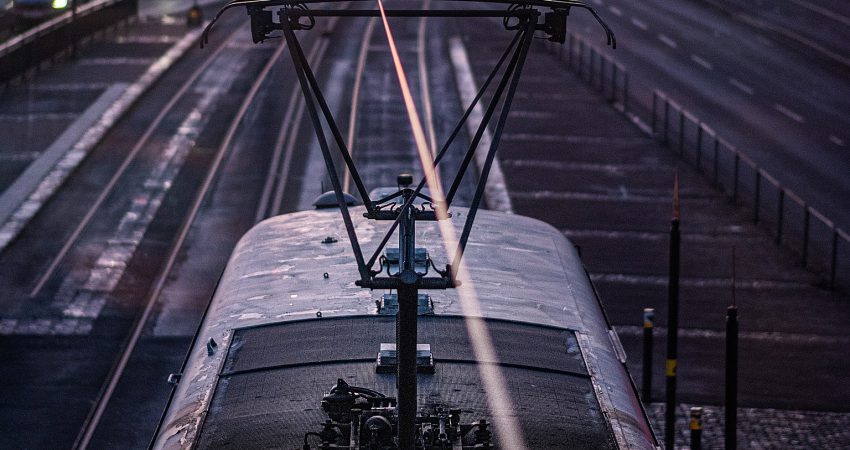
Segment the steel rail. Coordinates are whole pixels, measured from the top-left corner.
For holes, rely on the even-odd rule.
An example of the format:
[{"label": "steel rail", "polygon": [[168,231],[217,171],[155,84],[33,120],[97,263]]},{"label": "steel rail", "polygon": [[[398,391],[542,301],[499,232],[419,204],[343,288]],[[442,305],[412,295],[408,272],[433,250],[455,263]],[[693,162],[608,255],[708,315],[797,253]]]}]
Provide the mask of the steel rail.
[{"label": "steel rail", "polygon": [[240,126],[260,88],[268,76],[273,66],[280,58],[287,44],[282,40],[279,47],[267,62],[244,98],[225,136],[217,150],[206,176],[191,205],[171,246],[166,262],[160,269],[155,280],[144,301],[145,308],[134,324],[133,329],[116,365],[108,377],[92,411],[74,445],[74,449],[85,450],[88,446],[135,348],[147,322],[175,264],[179,254],[204,201],[209,193],[222,165],[231,148],[231,144]]},{"label": "steel rail", "polygon": [[[254,223],[258,223],[264,219],[273,215],[270,206],[272,202],[272,192],[275,188],[275,183],[279,177],[288,177],[281,167],[281,158],[285,159],[283,165],[288,167],[292,145],[286,145],[286,149],[284,149],[286,142],[294,143],[295,139],[287,139],[289,135],[286,130],[297,130],[300,126],[303,108],[303,103],[299,98],[297,86],[292,90],[275,142],[272,152],[272,157],[261,195],[255,214]],[[292,127],[293,120],[297,125]],[[284,184],[285,180],[278,182]]]},{"label": "steel rail", "polygon": [[[300,99],[299,88],[296,84],[293,89],[287,111],[284,117],[282,127],[276,142],[277,161],[280,157],[278,146],[282,148],[286,133],[282,131],[289,128],[285,125],[292,120],[293,111],[295,115],[295,122],[300,123],[300,118],[304,108],[303,102],[301,102],[300,112],[294,112],[297,108],[296,104],[296,100]],[[199,321],[189,349],[186,354],[181,365],[179,373],[183,373],[188,364],[191,352],[197,342],[201,330],[212,304],[211,298],[210,298]],[[156,431],[151,438],[148,448],[152,448],[155,444],[160,431],[168,414],[168,411],[173,401],[175,389],[172,389],[165,407],[162,412]],[[277,164],[273,163],[270,168],[268,178],[265,186],[270,190],[274,181],[275,175],[274,171]],[[261,200],[255,218],[255,222],[259,222],[263,219],[265,211],[263,200]],[[327,33],[332,32],[337,20],[332,20],[326,30]],[[285,159],[282,170],[287,170],[284,174],[288,173],[288,164]],[[291,156],[293,145],[288,145],[287,156]],[[310,54],[313,57],[318,46],[314,46]],[[289,144],[294,144],[295,139],[291,139]],[[265,207],[268,207],[268,198],[265,201]],[[264,189],[264,195],[270,195]],[[289,117],[289,121],[287,119],[287,114]],[[216,289],[218,288],[218,281]]]},{"label": "steel rail", "polygon": [[[387,17],[384,13],[383,0],[377,0],[400,88],[402,93],[417,150],[427,184],[437,205],[445,204],[442,187],[427,147],[424,130],[414,104],[410,90]],[[478,364],[479,372],[486,395],[488,407],[495,414],[492,418],[496,426],[496,433],[502,445],[506,448],[521,450],[526,448],[522,432],[517,419],[508,413],[510,407],[503,394],[507,391],[505,377],[500,368]],[[453,269],[465,282],[457,285],[461,308],[465,317],[465,323],[475,359],[479,361],[497,361],[495,349],[488,329],[484,326],[477,294],[465,265],[458,258],[457,265]],[[458,241],[454,227],[445,220],[438,220],[437,224],[447,255],[453,245],[460,247],[464,245],[464,238]],[[528,30],[524,35],[522,58],[526,54],[531,41],[533,24],[529,21]],[[402,449],[412,442],[413,436],[406,438],[402,432],[401,413],[399,422],[399,444]],[[506,101],[506,108],[510,108],[510,102],[519,74],[517,70]],[[403,358],[399,355],[399,405],[401,406],[402,387],[401,382]],[[412,313],[412,338],[414,349],[416,344],[416,314],[415,309]],[[444,219],[448,213],[439,207],[436,211],[439,218]],[[413,394],[413,404],[416,405],[415,379],[415,363],[414,361]],[[482,170],[485,183],[489,163]],[[493,145],[488,156],[488,163],[496,149]],[[400,325],[404,319],[401,315],[404,310],[400,308]],[[403,341],[397,338],[397,344],[400,348]],[[478,205],[473,204],[470,212],[474,213],[474,209]],[[450,275],[449,280],[459,279]],[[507,117],[507,111],[503,111],[503,117]],[[498,135],[493,143],[498,143]],[[499,127],[504,124],[500,119]],[[401,299],[402,290],[398,291]],[[408,439],[407,443],[401,439]]]},{"label": "steel rail", "polygon": [[[274,196],[268,209],[268,217],[280,214],[290,173],[291,162],[297,142],[297,131],[287,141],[284,151],[284,161],[275,175],[277,185],[274,192]],[[291,126],[292,122],[296,124],[291,130],[299,130],[303,122],[306,105],[301,95],[299,86],[295,85],[293,88],[293,95],[295,95],[297,100],[297,109],[295,110],[294,117],[289,123],[284,123],[285,126]],[[286,134],[283,128],[280,133],[281,137],[280,141],[282,147]]]},{"label": "steel rail", "polygon": [[[427,18],[423,16],[419,18],[417,42],[418,52],[417,62],[419,71],[419,82],[423,107],[424,120],[426,121],[428,140],[432,158],[436,158],[437,152],[437,148],[436,135],[433,118],[433,111],[429,84],[428,67],[426,60],[427,52],[426,40]],[[423,4],[423,10],[430,10],[431,0],[425,0]],[[439,167],[434,167],[439,177]]]},{"label": "steel rail", "polygon": [[[455,139],[487,90],[509,55],[513,48],[518,42],[521,35],[516,33],[510,44],[506,47],[501,56],[476,94],[457,123],[434,160],[434,165],[437,167]],[[398,216],[375,250],[367,263],[367,267],[371,270],[384,247],[399,224],[402,216]],[[424,187],[427,180],[423,177],[414,191],[414,195],[409,198],[400,209],[405,209],[409,207]]]},{"label": "steel rail", "polygon": [[227,47],[227,43],[241,31],[236,28],[222,43],[189,77],[156,116],[131,150],[125,157],[121,164],[96,199],[60,250],[53,258],[47,269],[39,279],[29,294],[30,299],[36,297],[43,289],[92,220],[95,214],[113,191],[118,181],[125,173],[138,154],[147,144],[153,134],[167,116],[212,63]]},{"label": "steel rail", "polygon": [[[302,48],[294,33],[292,26],[286,18],[281,16],[281,24],[284,36],[290,47],[290,55],[304,95],[308,113],[314,126],[314,130],[336,198],[357,265],[361,280],[368,279],[369,275],[364,265],[363,255],[357,237],[347,204],[343,197],[341,183],[332,157],[328,138],[324,132],[319,112],[320,108],[326,123],[331,130],[331,135],[340,153],[348,167],[353,168],[353,162],[344,147],[345,144],[334,121],[329,108],[319,89],[317,80],[307,61]],[[354,179],[362,198],[366,199],[367,211],[372,209],[371,202],[362,182],[353,170]]]},{"label": "steel rail", "polygon": [[[298,129],[300,129],[306,108],[306,104],[302,95],[299,95],[300,89],[296,84],[293,88],[293,93],[298,99],[298,108],[295,114],[294,122],[296,126],[292,128],[295,132],[291,134],[286,147],[284,160],[276,178],[277,182],[277,186],[273,200],[271,204],[270,215],[277,215],[282,211],[285,192],[291,170],[291,162],[297,142]],[[307,57],[316,61],[315,65],[319,67],[329,46],[329,41],[323,40],[318,44],[313,47]],[[286,134],[286,129],[282,128],[280,134]]]},{"label": "steel rail", "polygon": [[[365,68],[365,64],[368,54],[368,50],[377,20],[376,18],[371,18],[364,32],[363,38],[359,52],[352,95],[351,105],[349,113],[349,123],[346,142],[350,155],[354,157],[354,139],[357,127],[357,112],[359,109],[359,100],[363,75]],[[343,178],[343,191],[347,192],[351,182],[351,171],[346,166]]]},{"label": "steel rail", "polygon": [[[283,200],[283,196],[289,179],[291,162],[297,140],[298,131],[301,127],[305,107],[305,103],[300,93],[300,88],[296,84],[292,90],[287,107],[278,132],[272,152],[272,160],[260,200],[257,209],[254,222],[258,223],[265,218],[279,214]],[[323,37],[319,44],[312,46],[307,59],[314,60],[317,66],[321,64],[328,46],[328,41]],[[326,28],[326,33],[335,28],[338,18],[333,18]]]},{"label": "steel rail", "polygon": [[[436,158],[437,154],[436,136],[433,117],[431,97],[428,79],[428,66],[425,59],[426,55],[425,37],[427,17],[420,17],[417,33],[417,59],[419,75],[420,92],[428,134],[432,156]],[[374,27],[377,22],[377,17],[371,17],[361,45],[355,76],[349,119],[349,125],[346,143],[350,156],[354,157],[354,142],[357,126],[357,112],[359,108],[359,100],[363,74]],[[347,192],[350,185],[351,177],[350,171],[346,168],[343,179],[343,191]],[[424,0],[423,5],[423,10],[430,10],[431,0]]]}]

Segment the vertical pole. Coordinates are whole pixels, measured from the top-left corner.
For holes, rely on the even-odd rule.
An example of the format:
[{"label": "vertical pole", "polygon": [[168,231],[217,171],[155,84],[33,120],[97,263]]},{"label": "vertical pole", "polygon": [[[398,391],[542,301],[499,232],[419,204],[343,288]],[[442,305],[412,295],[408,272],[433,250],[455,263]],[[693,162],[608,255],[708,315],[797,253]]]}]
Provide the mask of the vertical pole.
[{"label": "vertical pole", "polygon": [[808,205],[804,204],[803,207],[804,211],[803,226],[802,256],[802,266],[805,268],[807,265],[807,261],[809,241],[810,215],[810,211]]},{"label": "vertical pole", "polygon": [[725,401],[725,450],[735,450],[737,446],[736,438],[737,420],[737,391],[738,359],[738,330],[737,307],[734,305],[727,307],[726,324],[726,372]]},{"label": "vertical pole", "polygon": [[591,87],[596,87],[594,83],[596,74],[596,57],[597,53],[595,47],[588,45],[589,52],[589,60],[588,64],[589,72],[589,83]]},{"label": "vertical pole", "polygon": [[665,96],[664,101],[664,128],[663,143],[668,146],[669,140],[668,136],[669,132],[669,126],[670,106],[669,101]]},{"label": "vertical pole", "polygon": [[603,96],[605,95],[606,67],[606,56],[600,51],[599,55],[600,77],[600,92]]},{"label": "vertical pole", "polygon": [[691,446],[691,450],[701,450],[702,419],[703,409],[702,407],[690,407],[690,419],[689,423]]},{"label": "vertical pole", "polygon": [[715,134],[714,138],[713,151],[713,176],[714,184],[717,185],[719,184],[719,140]]},{"label": "vertical pole", "polygon": [[668,313],[667,324],[668,328],[667,351],[667,357],[665,367],[666,384],[665,388],[666,396],[665,425],[665,445],[667,449],[673,449],[675,440],[676,387],[677,365],[678,313],[680,250],[680,220],[678,178],[677,174],[674,183],[673,216],[671,223],[669,258],[668,305]]},{"label": "vertical pole", "polygon": [[656,116],[657,118],[657,108],[656,103],[657,105],[658,91],[653,91],[652,101],[651,116],[652,117],[651,122],[651,127],[653,136],[655,137],[657,133],[657,127],[656,125],[657,121]]},{"label": "vertical pole", "polygon": [[784,208],[785,190],[780,187],[778,196],[777,215],[777,230],[776,243],[781,244],[782,240],[783,226],[784,212]]},{"label": "vertical pole", "polygon": [[611,100],[615,102],[617,101],[617,88],[618,68],[615,62],[611,60],[612,73],[611,88]]},{"label": "vertical pole", "polygon": [[417,406],[416,354],[417,332],[417,288],[404,285],[398,289],[398,296],[399,308],[397,325],[398,329],[397,338],[398,374],[397,378],[398,386],[398,439],[399,449],[414,450],[415,430],[415,422]]},{"label": "vertical pole", "polygon": [[754,200],[754,224],[758,224],[760,217],[760,206],[761,176],[761,172],[757,168],[755,175]]},{"label": "vertical pole", "polygon": [[573,57],[574,37],[572,33],[569,34],[568,53],[567,51],[568,57],[568,65],[572,70],[573,66]]},{"label": "vertical pole", "polygon": [[578,42],[578,70],[577,72],[580,79],[583,79],[583,73],[584,47],[584,43],[579,37]]},{"label": "vertical pole", "polygon": [[679,106],[679,153],[682,157],[684,154],[685,132],[684,133],[685,125],[685,113],[683,107]]},{"label": "vertical pole", "polygon": [[[624,69],[622,70],[623,76],[623,105],[624,111],[628,111],[629,96],[628,87],[628,83],[629,79],[628,72]],[[654,104],[654,98],[653,101]],[[654,128],[653,131],[654,133]]]},{"label": "vertical pole", "polygon": [[836,283],[836,278],[838,258],[838,240],[839,236],[837,228],[833,228],[832,249],[831,261],[830,280],[830,289],[835,289]]},{"label": "vertical pole", "polygon": [[733,175],[733,203],[737,204],[738,198],[739,172],[740,162],[740,154],[735,150],[734,162]]},{"label": "vertical pole", "polygon": [[606,75],[605,66],[605,55],[600,51],[598,51],[599,69],[599,78],[600,92],[604,97],[605,89],[605,73]]},{"label": "vertical pole", "polygon": [[737,391],[738,359],[738,325],[736,299],[736,267],[735,246],[732,246],[732,275],[731,290],[732,304],[727,308],[726,323],[726,330],[725,393],[725,450],[737,450]]},{"label": "vertical pole", "polygon": [[702,149],[703,143],[703,124],[699,123],[697,127],[697,132],[696,155],[696,166],[697,170],[701,170]]},{"label": "vertical pole", "polygon": [[653,339],[655,312],[653,308],[645,308],[643,311],[643,344],[642,377],[642,399],[646,405],[652,401],[652,383]]},{"label": "vertical pole", "polygon": [[[417,405],[416,353],[417,337],[417,303],[418,291],[416,284],[419,278],[415,271],[415,211],[412,206],[401,211],[404,217],[399,223],[399,261],[400,269],[398,295],[399,311],[397,317],[397,349],[398,365],[397,369],[398,411],[398,448],[402,450],[413,450],[415,443],[415,425]],[[408,200],[413,191],[409,189],[404,189],[404,201]]]}]

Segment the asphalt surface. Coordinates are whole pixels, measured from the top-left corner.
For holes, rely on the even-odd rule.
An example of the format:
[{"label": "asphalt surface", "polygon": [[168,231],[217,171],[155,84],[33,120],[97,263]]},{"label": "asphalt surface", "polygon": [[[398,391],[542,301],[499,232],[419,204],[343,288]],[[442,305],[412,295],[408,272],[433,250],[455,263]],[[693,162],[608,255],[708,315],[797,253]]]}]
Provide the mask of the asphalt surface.
[{"label": "asphalt surface", "polygon": [[[799,424],[837,428],[848,413],[846,396],[848,297],[821,290],[819,276],[806,272],[762,230],[751,225],[749,215],[729,204],[705,179],[657,145],[573,76],[551,55],[536,47],[528,63],[501,148],[502,166],[515,212],[550,221],[582,249],[582,254],[629,355],[633,376],[638,377],[640,314],[643,307],[655,306],[659,320],[656,362],[663,361],[666,241],[673,171],[680,171],[683,199],[683,262],[680,400],[709,406],[722,404],[722,327],[729,294],[729,253],[733,243],[738,249],[742,344],[741,405],[753,409],[752,417],[780,417],[768,411],[832,411],[834,415],[801,413]],[[56,442],[72,443],[115,359],[185,210],[245,90],[279,41],[251,45],[245,16],[234,11],[212,40],[223,41],[234,25],[244,28],[197,89],[180,101],[81,240],[42,293],[30,300],[29,290],[127,150],[206,53],[193,48],[146,94],[102,141],[8,249],[0,253],[0,286],[5,294],[0,303],[0,376],[9,382],[0,387],[0,448],[56,448]],[[92,448],[145,448],[168,398],[167,373],[177,372],[220,273],[237,238],[260,217],[305,208],[327,186],[313,133],[306,116],[290,124],[281,142],[294,148],[288,174],[279,173],[270,151],[296,91],[290,60],[276,67],[237,135],[236,143],[172,273],[93,440]],[[0,100],[0,140],[16,144],[0,147],[0,186],[5,187],[113,82],[132,82],[186,31],[179,19],[146,21],[83,48],[79,58],[42,72],[29,84],[10,89]],[[378,28],[366,50],[366,68],[354,154],[374,185],[392,184],[396,173],[418,167],[414,155],[399,150],[410,146],[395,80],[389,76],[385,42]],[[425,46],[437,137],[446,137],[460,111],[445,38],[463,35],[479,82],[501,50],[498,27],[429,23],[424,41],[418,41],[418,21],[399,20],[394,27],[412,84],[420,84],[416,55]],[[333,109],[346,129],[359,48],[367,21],[343,23],[317,40],[304,39]],[[181,165],[173,167],[174,178],[149,178],[166,159],[162,153],[186,127],[188,117],[203,117]],[[258,211],[267,174],[283,182],[275,207]],[[630,23],[615,25],[622,49],[615,56],[630,55],[629,40],[640,40],[621,30]],[[850,437],[839,432],[812,446],[850,445]],[[92,290],[92,273],[109,280],[107,292]],[[661,397],[661,365],[655,369],[655,401]],[[154,191],[162,194],[157,209],[138,209],[154,198]],[[773,442],[756,426],[752,442]],[[131,253],[108,253],[130,242],[135,246]],[[137,220],[152,211],[144,228],[132,228]],[[571,25],[583,22],[578,11],[571,16]],[[201,104],[206,95],[216,96],[204,110]],[[103,265],[105,253],[120,264]],[[467,184],[460,193],[463,204],[470,191]]]},{"label": "asphalt surface", "polygon": [[[629,355],[628,363],[638,386],[641,381],[642,308],[656,308],[656,335],[652,402],[663,402],[667,299],[668,232],[672,213],[672,186],[675,172],[680,176],[683,230],[679,346],[678,400],[694,405],[707,405],[714,415],[724,400],[725,312],[731,301],[731,253],[734,245],[737,253],[737,299],[741,325],[739,403],[748,412],[742,413],[740,443],[744,448],[842,448],[850,444],[850,435],[840,430],[848,414],[844,392],[850,360],[843,349],[850,343],[846,328],[850,315],[847,296],[825,290],[819,277],[801,268],[795,254],[776,246],[765,231],[752,225],[748,212],[736,207],[701,174],[660,145],[573,75],[557,70],[566,64],[553,55],[542,52],[530,57],[499,155],[515,213],[537,217],[557,227],[578,246],[608,314]],[[480,83],[495,57],[482,32],[467,39],[471,54],[483,54],[475,68]],[[714,428],[704,441],[712,448],[722,445],[722,419],[712,418]],[[682,426],[676,442],[687,446],[686,429]],[[832,411],[837,413],[820,414],[809,411]]]},{"label": "asphalt surface", "polygon": [[[17,380],[4,384],[3,425],[0,448],[55,448],[58,442],[71,447],[138,314],[142,300],[182,217],[174,212],[185,210],[212,154],[207,150],[217,144],[254,71],[270,53],[239,46],[227,49],[222,63],[212,65],[213,74],[201,80],[197,89],[180,102],[140,154],[57,271],[41,293],[30,299],[29,291],[123,158],[159,109],[205,56],[198,49],[189,53],[104,138],[1,257],[8,269],[2,272],[4,297],[2,307],[4,379]],[[137,24],[121,34],[83,48],[78,59],[39,74],[30,85],[21,88],[22,94],[3,98],[13,104],[22,99],[45,115],[64,107],[70,122],[85,105],[74,92],[92,92],[91,97],[111,81],[133,80],[187,31],[183,25],[158,22]],[[102,430],[117,429],[111,437],[122,436],[120,445],[138,449],[147,445],[169,391],[165,378],[171,369],[176,371],[192,335],[145,338],[131,362],[130,400],[119,395],[113,406],[119,409],[126,405],[142,408],[133,424],[108,414]],[[194,113],[207,116],[209,125],[195,139],[196,147],[189,153],[174,146],[174,136],[188,131]],[[10,118],[27,126],[3,127],[3,133],[40,135],[40,119],[32,113],[10,107]],[[218,109],[204,112],[202,99],[214,95]],[[139,403],[132,398],[160,393],[157,403]],[[53,95],[56,90],[70,92],[71,103]],[[243,69],[223,76],[236,60]],[[151,386],[150,390],[138,390],[138,379]],[[240,21],[224,22],[224,31]],[[213,287],[217,274],[205,283]]]},{"label": "asphalt surface", "polygon": [[[850,225],[850,164],[847,149],[850,144],[850,91],[848,69],[814,50],[790,44],[773,33],[733,18],[723,10],[699,0],[672,3],[663,1],[629,2],[618,0],[594,0],[594,4],[615,29],[619,44],[617,51],[606,51],[625,65],[630,74],[631,91],[641,107],[649,110],[653,89],[660,89],[775,176],[781,182],[847,230]],[[714,2],[734,11],[743,10],[762,21],[784,28],[793,16],[795,29],[803,28],[817,35],[817,42],[828,41],[846,56],[846,40],[839,38],[848,32],[843,2],[828,2],[822,6],[828,14],[799,6],[810,2],[790,1],[748,2],[726,1]],[[587,15],[573,14],[570,27],[603,46],[595,24]]]}]

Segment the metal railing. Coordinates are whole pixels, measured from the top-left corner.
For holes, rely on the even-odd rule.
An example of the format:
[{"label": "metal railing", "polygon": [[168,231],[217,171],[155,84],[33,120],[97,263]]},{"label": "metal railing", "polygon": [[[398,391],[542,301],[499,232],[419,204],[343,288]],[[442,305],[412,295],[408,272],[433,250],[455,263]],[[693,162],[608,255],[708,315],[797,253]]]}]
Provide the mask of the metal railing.
[{"label": "metal railing", "polygon": [[628,96],[629,86],[628,74],[623,65],[573,33],[569,33],[566,41],[563,45],[545,41],[547,49],[553,53],[581,78],[593,87],[621,110],[625,112],[629,107],[629,100]]},{"label": "metal railing", "polygon": [[824,214],[813,207],[741,151],[720,136],[709,126],[658,89],[653,92],[651,109],[640,108],[629,90],[629,75],[624,66],[578,35],[569,32],[565,45],[546,42],[546,48],[558,58],[581,79],[597,90],[619,110],[637,122],[651,136],[675,152],[684,160],[706,175],[735,204],[749,209],[753,223],[768,229],[777,245],[782,245],[797,253],[801,266],[824,275],[827,288],[845,290],[850,287],[850,236]]},{"label": "metal railing", "polygon": [[5,84],[35,68],[59,54],[72,48],[80,41],[104,29],[115,25],[136,15],[137,7],[137,0],[102,0],[88,3],[77,8],[76,14],[69,11],[15,37],[0,45],[0,85]]}]

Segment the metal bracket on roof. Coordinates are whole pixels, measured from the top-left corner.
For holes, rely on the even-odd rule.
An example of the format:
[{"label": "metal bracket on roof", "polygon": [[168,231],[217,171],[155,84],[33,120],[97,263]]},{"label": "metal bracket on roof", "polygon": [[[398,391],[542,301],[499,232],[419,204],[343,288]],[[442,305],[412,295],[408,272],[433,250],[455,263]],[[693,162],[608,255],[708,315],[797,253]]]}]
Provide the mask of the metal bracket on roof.
[{"label": "metal bracket on roof", "polygon": [[[376,373],[395,373],[398,368],[398,355],[397,348],[395,343],[381,343],[377,358]],[[416,369],[418,373],[434,373],[435,369],[435,365],[430,344],[416,344]]]}]

